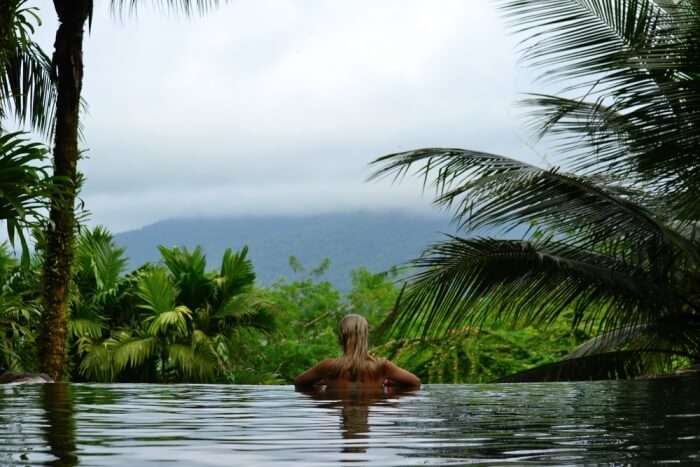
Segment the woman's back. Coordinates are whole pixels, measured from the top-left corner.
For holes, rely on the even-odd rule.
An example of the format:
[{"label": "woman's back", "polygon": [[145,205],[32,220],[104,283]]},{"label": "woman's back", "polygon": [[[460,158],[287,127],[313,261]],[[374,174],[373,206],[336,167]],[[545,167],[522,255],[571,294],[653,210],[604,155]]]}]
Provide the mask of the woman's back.
[{"label": "woman's back", "polygon": [[347,362],[343,356],[339,358],[327,360],[324,370],[323,383],[329,387],[341,389],[345,388],[368,387],[381,387],[384,383],[385,378],[384,365],[385,360],[381,360],[372,358],[368,358],[364,364],[358,367],[348,366],[354,362]]},{"label": "woman's back", "polygon": [[368,353],[368,323],[362,316],[351,314],[343,318],[340,325],[340,342],[343,348],[343,356],[335,359],[328,359],[322,361],[296,378],[295,385],[301,388],[306,388],[318,385],[324,385],[333,389],[361,388],[366,389],[381,389],[387,385],[391,386],[396,385],[411,388],[420,387],[420,379],[408,371],[404,370],[387,360],[375,358]]}]

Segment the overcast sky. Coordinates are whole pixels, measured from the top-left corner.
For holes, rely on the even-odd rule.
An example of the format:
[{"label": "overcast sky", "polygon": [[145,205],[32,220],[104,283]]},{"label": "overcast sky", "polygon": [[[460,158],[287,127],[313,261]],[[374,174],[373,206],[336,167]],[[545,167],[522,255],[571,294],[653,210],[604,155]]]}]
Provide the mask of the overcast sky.
[{"label": "overcast sky", "polygon": [[[143,7],[136,18],[117,19],[110,13],[107,0],[96,0],[92,30],[86,37],[84,97],[90,108],[82,120],[88,158],[80,165],[88,180],[82,195],[92,215],[91,223],[105,225],[117,232],[168,218],[244,214],[311,213],[346,210],[392,208],[429,210],[429,197],[421,195],[419,183],[365,182],[371,160],[386,153],[428,146],[462,147],[502,153],[537,163],[514,105],[519,93],[535,89],[525,69],[516,62],[515,39],[509,36],[493,2],[472,0],[377,1],[265,0],[233,1],[202,17],[186,19]],[[56,18],[51,1],[35,0],[44,21],[38,39],[51,52]]]}]

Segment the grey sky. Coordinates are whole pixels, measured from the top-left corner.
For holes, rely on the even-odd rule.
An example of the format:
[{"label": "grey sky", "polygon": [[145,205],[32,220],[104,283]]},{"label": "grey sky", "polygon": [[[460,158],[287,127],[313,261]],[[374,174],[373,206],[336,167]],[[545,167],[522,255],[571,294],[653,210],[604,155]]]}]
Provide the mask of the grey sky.
[{"label": "grey sky", "polygon": [[[514,104],[518,92],[534,89],[524,69],[516,64],[513,38],[508,36],[493,2],[472,0],[375,1],[265,0],[234,1],[205,16],[188,19],[169,16],[145,6],[136,18],[116,19],[110,14],[107,0],[96,0],[94,24],[86,41],[85,97],[90,109],[83,119],[88,159],[81,166],[88,179],[83,194],[94,223],[101,223],[118,232],[169,217],[261,213],[298,213],[386,207],[429,210],[429,198],[420,194],[419,183],[366,183],[369,161],[386,153],[426,146],[464,147],[508,154],[527,160],[537,160],[527,148]],[[50,52],[56,23],[51,1],[36,1],[45,20],[38,37]]]}]

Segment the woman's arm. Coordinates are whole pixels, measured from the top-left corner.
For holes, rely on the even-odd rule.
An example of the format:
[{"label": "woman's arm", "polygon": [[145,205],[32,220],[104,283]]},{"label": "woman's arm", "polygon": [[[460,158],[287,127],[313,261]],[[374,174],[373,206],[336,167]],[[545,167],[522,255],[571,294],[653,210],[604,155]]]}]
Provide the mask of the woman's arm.
[{"label": "woman's arm", "polygon": [[416,389],[420,388],[421,382],[417,376],[406,370],[401,368],[390,361],[387,360],[384,365],[385,376],[390,382],[407,388]]},{"label": "woman's arm", "polygon": [[295,378],[295,388],[308,388],[324,379],[329,374],[329,369],[333,363],[332,358],[327,360],[323,360],[313,367],[307,370]]}]

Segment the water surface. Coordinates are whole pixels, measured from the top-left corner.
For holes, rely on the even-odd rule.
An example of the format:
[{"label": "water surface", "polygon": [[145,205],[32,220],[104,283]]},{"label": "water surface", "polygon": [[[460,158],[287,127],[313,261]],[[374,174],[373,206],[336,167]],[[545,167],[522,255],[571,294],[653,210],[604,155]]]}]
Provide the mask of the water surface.
[{"label": "water surface", "polygon": [[294,392],[291,387],[188,385],[66,385],[0,386],[0,465],[113,466],[214,466],[223,465],[290,466],[342,465],[348,463],[388,466],[434,465],[584,465],[610,463],[618,465],[678,462],[700,465],[700,377],[680,380],[492,385],[429,385],[412,394],[364,397],[313,396]]}]

